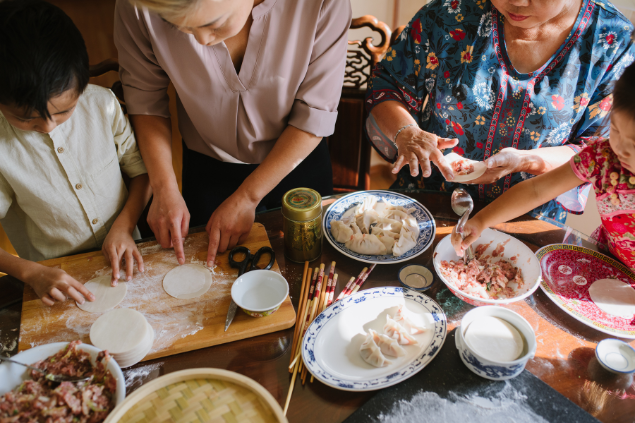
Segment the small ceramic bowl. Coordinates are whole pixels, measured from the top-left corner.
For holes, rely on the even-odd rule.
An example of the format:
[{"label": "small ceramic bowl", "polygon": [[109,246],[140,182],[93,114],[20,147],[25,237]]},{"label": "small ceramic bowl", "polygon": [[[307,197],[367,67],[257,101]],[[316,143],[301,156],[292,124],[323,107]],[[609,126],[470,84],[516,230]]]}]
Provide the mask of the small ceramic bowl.
[{"label": "small ceramic bowl", "polygon": [[282,303],[288,295],[289,288],[286,279],[278,273],[270,270],[253,270],[242,275],[232,284],[231,293],[232,298],[237,305],[242,308],[245,313],[253,317],[264,317],[276,312]]},{"label": "small ceramic bowl", "polygon": [[417,291],[424,291],[430,288],[434,282],[433,274],[426,267],[419,265],[406,265],[401,268],[398,274],[398,278],[401,284],[406,288]]},{"label": "small ceramic bowl", "polygon": [[596,357],[601,366],[612,373],[625,374],[635,373],[635,349],[628,344],[620,340],[614,339],[606,339],[599,342],[596,347],[595,352]]},{"label": "small ceramic bowl", "polygon": [[[498,381],[510,379],[519,375],[523,370],[528,360],[534,357],[537,346],[534,330],[524,318],[518,314],[505,308],[497,306],[483,306],[472,310],[463,317],[460,327],[456,327],[455,336],[456,346],[462,361],[472,372],[484,378]],[[521,357],[513,361],[505,362],[498,362],[487,359],[476,353],[465,341],[464,337],[467,329],[472,322],[477,319],[486,316],[490,316],[499,318],[506,321],[515,327],[521,334],[524,338],[525,344]]]}]

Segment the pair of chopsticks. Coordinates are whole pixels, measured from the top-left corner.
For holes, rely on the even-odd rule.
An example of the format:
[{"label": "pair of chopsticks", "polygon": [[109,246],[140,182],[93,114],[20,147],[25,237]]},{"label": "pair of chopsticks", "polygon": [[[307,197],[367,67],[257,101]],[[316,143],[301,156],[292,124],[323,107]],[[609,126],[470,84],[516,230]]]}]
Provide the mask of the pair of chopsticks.
[{"label": "pair of chopsticks", "polygon": [[[301,358],[302,341],[309,326],[317,316],[334,302],[334,291],[337,283],[338,275],[334,273],[336,262],[332,261],[327,280],[324,280],[324,263],[313,271],[309,267],[308,260],[304,267],[301,292],[293,341],[291,350],[292,354],[288,372],[293,373],[284,409],[284,413],[286,416],[298,372],[303,385],[305,384],[308,370]],[[335,302],[358,291],[376,265],[374,263],[370,269],[364,268],[357,278],[352,277]],[[313,374],[310,381],[313,382]]]}]

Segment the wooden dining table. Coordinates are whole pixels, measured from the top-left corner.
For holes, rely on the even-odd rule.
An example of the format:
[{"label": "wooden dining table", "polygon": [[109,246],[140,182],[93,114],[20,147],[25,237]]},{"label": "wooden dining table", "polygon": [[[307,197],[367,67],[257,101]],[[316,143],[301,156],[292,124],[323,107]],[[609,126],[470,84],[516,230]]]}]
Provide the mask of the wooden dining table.
[{"label": "wooden dining table", "polygon": [[[526,369],[567,398],[592,413],[602,422],[635,422],[635,388],[632,375],[614,375],[601,368],[595,357],[595,346],[599,341],[611,337],[580,322],[567,314],[539,290],[524,300],[505,306],[522,315],[535,330],[538,345],[535,357],[527,363]],[[227,369],[250,377],[266,388],[283,407],[292,376],[288,372],[294,328],[243,340],[143,362],[125,370],[127,394],[162,375],[184,369],[207,367]],[[287,416],[290,422],[341,422],[373,397],[374,392],[351,392],[334,389],[316,381],[310,383],[307,378],[306,385],[296,384]],[[558,243],[575,244],[598,250],[598,246],[586,236],[573,230],[527,216],[495,227],[519,239],[534,251],[546,245]],[[22,301],[22,284],[9,277],[0,278],[0,353],[16,354]],[[436,222],[436,234],[433,246],[407,263],[424,265],[434,273],[432,259],[435,246],[441,239],[450,234],[458,219],[450,206],[450,193],[418,191],[403,192],[419,201],[431,212]],[[283,218],[279,209],[256,214],[256,221],[265,226],[283,276],[287,279],[293,304],[297,308],[304,265],[285,260],[284,250]],[[425,294],[436,300],[446,313],[449,333],[459,324],[463,316],[474,307],[455,297],[435,274],[435,283]],[[321,258],[310,264],[314,267],[336,261],[339,277],[335,295],[339,293],[351,276],[356,276],[365,265],[340,253],[324,240]],[[361,289],[385,286],[399,286],[397,275],[402,264],[378,265]],[[324,210],[341,195],[323,199]],[[484,207],[483,203],[475,202],[476,211]],[[205,230],[197,227],[192,232]],[[436,365],[433,359],[428,366]],[[635,341],[625,340],[635,345]]]}]

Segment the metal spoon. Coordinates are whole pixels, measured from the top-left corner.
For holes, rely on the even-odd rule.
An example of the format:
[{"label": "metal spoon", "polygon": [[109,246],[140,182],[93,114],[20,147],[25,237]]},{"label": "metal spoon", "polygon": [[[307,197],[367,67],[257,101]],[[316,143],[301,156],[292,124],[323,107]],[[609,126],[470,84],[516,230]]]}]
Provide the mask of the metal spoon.
[{"label": "metal spoon", "polygon": [[[471,212],[472,212],[474,205],[472,198],[463,188],[456,188],[453,192],[451,198],[451,206],[454,212],[461,217],[456,228],[457,233],[461,234],[462,238],[464,238],[463,232],[464,226],[468,219]],[[466,264],[470,261],[474,259],[474,255],[472,245],[465,252],[464,257],[464,261]]]},{"label": "metal spoon", "polygon": [[0,361],[4,361],[23,366],[29,369],[37,371],[45,375],[45,379],[58,383],[65,382],[71,382],[73,383],[86,381],[92,378],[92,376],[86,377],[73,377],[61,375],[54,375],[50,374],[43,370],[23,363],[18,362],[8,358],[0,356]]}]

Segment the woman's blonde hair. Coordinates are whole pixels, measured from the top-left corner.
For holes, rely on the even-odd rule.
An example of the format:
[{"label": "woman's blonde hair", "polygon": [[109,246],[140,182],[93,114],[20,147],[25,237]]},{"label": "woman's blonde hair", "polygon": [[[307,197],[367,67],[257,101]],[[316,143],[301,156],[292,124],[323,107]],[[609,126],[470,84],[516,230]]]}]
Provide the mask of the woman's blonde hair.
[{"label": "woman's blonde hair", "polygon": [[145,7],[152,11],[157,13],[166,18],[181,18],[195,11],[201,3],[201,0],[130,0],[133,5]]}]

